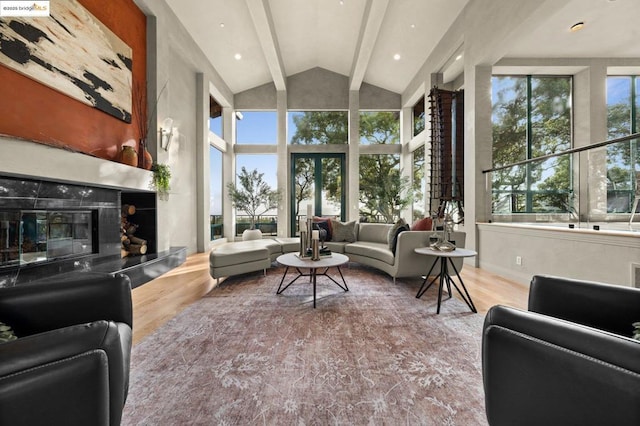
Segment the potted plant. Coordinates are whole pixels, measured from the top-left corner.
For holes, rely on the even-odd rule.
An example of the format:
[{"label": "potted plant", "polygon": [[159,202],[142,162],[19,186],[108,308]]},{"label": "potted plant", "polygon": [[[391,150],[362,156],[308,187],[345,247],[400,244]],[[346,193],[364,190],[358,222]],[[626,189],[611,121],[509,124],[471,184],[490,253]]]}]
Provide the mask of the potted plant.
[{"label": "potted plant", "polygon": [[151,188],[157,191],[159,198],[165,200],[168,198],[170,187],[170,183],[171,173],[169,165],[165,164],[154,163],[151,169],[153,173],[153,177],[151,183]]},{"label": "potted plant", "polygon": [[256,228],[256,221],[259,216],[272,209],[276,208],[280,197],[280,192],[271,188],[263,179],[264,173],[260,173],[255,169],[249,173],[244,166],[241,171],[237,176],[239,183],[238,187],[233,183],[228,183],[227,188],[229,193],[229,197],[234,208],[245,213],[249,218],[250,224],[250,228],[243,233],[243,240],[258,239],[262,238],[262,234],[260,230]]}]

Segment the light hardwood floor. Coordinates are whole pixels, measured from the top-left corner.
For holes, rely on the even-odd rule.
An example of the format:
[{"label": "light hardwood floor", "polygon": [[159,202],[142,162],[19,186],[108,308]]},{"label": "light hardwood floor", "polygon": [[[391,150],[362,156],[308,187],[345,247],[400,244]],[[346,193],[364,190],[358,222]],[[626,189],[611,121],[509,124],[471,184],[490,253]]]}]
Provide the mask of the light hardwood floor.
[{"label": "light hardwood floor", "polygon": [[[199,253],[188,256],[184,264],[161,276],[137,288],[132,291],[134,328],[133,335],[133,344],[137,343],[176,315],[185,308],[213,289],[215,285],[215,280],[209,276],[209,258],[208,253]],[[461,272],[462,277],[479,312],[484,314],[492,305],[501,304],[525,309],[527,305],[528,291],[527,287],[483,270],[465,265]]]}]

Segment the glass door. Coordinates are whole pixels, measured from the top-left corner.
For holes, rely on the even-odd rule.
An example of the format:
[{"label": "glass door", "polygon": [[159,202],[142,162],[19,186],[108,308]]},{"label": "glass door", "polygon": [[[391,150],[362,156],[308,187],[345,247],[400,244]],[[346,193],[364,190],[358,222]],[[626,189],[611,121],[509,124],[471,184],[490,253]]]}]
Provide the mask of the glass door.
[{"label": "glass door", "polygon": [[344,222],[345,216],[345,154],[314,154],[292,153],[291,194],[291,235],[298,236],[299,219],[306,217],[309,207],[314,216],[333,217]]}]

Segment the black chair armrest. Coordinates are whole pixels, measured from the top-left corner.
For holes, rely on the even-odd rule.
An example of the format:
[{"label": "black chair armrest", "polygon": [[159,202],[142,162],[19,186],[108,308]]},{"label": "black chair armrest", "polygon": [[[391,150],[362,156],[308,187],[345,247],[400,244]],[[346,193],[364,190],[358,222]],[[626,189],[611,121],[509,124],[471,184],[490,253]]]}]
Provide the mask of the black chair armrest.
[{"label": "black chair armrest", "polygon": [[531,426],[545,424],[564,424],[597,425],[605,424],[628,425],[640,425],[640,343],[628,338],[535,313],[498,306],[487,312],[483,332],[483,373],[487,418],[492,426],[508,425]]},{"label": "black chair armrest", "polygon": [[528,310],[559,318],[626,336],[631,336],[633,331],[632,323],[640,321],[640,289],[628,287],[542,275],[535,275],[532,280],[530,288]]},{"label": "black chair armrest", "polygon": [[[32,395],[51,392],[50,386],[56,385],[56,393],[62,394],[75,392],[75,388],[79,387],[91,389],[95,380],[95,392],[104,393],[100,386],[105,385],[107,397],[104,402],[109,413],[109,418],[118,420],[114,424],[119,424],[122,408],[126,399],[126,385],[129,373],[128,359],[124,359],[119,325],[111,321],[97,321],[90,323],[71,326],[29,336],[5,343],[0,344],[0,406],[16,403],[14,395],[6,390],[14,386],[23,386],[21,391],[29,395],[29,400],[33,403]],[[93,363],[103,364],[106,375],[105,383],[101,384],[102,367],[92,367],[91,371],[85,373],[82,368],[74,367],[76,360],[85,357],[94,358]],[[75,404],[82,399],[82,395],[70,399]],[[25,380],[26,376],[32,376],[40,379]],[[99,353],[97,362],[92,354]],[[38,401],[47,407],[48,401]],[[131,347],[126,347],[123,352],[129,351]],[[70,366],[58,368],[59,364]],[[51,408],[52,412],[60,410]],[[55,400],[61,399],[56,396]]]},{"label": "black chair armrest", "polygon": [[126,275],[120,274],[115,275],[91,273],[82,273],[67,278],[35,283],[0,289],[0,320],[10,325],[19,337],[82,323],[87,323],[99,320],[109,320],[128,324],[132,329],[132,308],[130,280]]}]

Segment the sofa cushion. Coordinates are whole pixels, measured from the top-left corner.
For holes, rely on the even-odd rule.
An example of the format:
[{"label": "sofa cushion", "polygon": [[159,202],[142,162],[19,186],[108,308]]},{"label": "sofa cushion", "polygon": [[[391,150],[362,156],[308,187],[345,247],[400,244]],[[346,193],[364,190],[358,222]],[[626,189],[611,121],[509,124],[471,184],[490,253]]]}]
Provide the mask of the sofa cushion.
[{"label": "sofa cushion", "polygon": [[433,228],[433,222],[431,218],[429,217],[425,217],[425,218],[417,220],[411,225],[411,229],[409,230],[416,231],[431,231]]},{"label": "sofa cushion", "polygon": [[295,252],[299,251],[300,241],[300,237],[277,237],[273,240],[280,244],[282,253],[286,253]]},{"label": "sofa cushion", "polygon": [[405,223],[403,219],[400,219],[390,230],[388,235],[389,239],[388,247],[392,252],[395,255],[397,245],[398,237],[400,233],[405,231],[409,231],[410,229],[409,225]]},{"label": "sofa cushion", "polygon": [[247,241],[240,241],[220,245],[211,251],[210,256],[210,267],[219,267],[239,264],[267,259],[275,252],[274,245],[277,246],[277,250],[281,250],[281,246],[273,240],[251,240]]},{"label": "sofa cushion", "polygon": [[348,242],[356,242],[356,237],[355,232],[356,222],[354,221],[344,223],[337,221],[333,220],[331,221],[333,233],[332,237],[332,241],[337,242],[345,241]]},{"label": "sofa cushion", "polygon": [[354,254],[375,259],[393,265],[394,263],[394,256],[386,243],[380,243],[364,241],[359,241],[354,243],[348,244],[345,247],[345,253],[350,254]]},{"label": "sofa cushion", "polygon": [[358,233],[358,241],[365,241],[379,243],[388,244],[388,234],[393,225],[392,224],[374,223],[360,223]]},{"label": "sofa cushion", "polygon": [[324,229],[326,232],[326,236],[325,241],[332,241],[332,233],[333,235],[332,229],[331,218],[319,217],[315,216],[317,217],[313,217],[313,229],[320,229],[320,230]]},{"label": "sofa cushion", "polygon": [[328,241],[324,243],[326,244],[325,245],[331,252],[336,253],[344,253],[345,251],[345,246],[350,243],[344,242],[338,242]]}]

